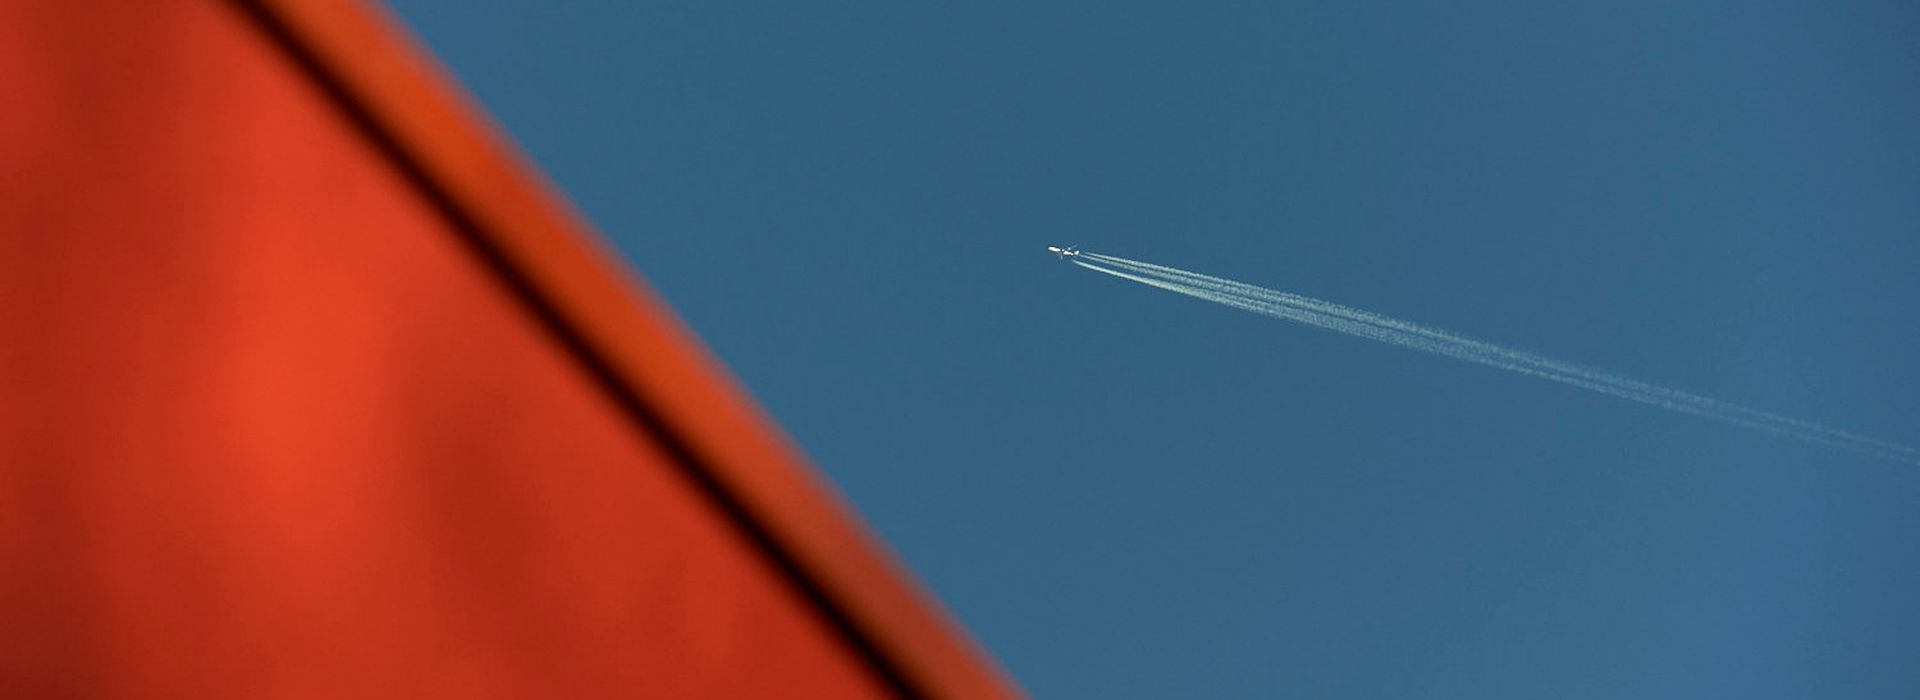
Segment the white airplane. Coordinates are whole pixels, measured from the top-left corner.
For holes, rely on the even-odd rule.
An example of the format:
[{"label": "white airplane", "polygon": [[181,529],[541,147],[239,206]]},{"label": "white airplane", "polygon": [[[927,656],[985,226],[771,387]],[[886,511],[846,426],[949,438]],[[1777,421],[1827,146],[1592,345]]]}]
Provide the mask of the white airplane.
[{"label": "white airplane", "polygon": [[1064,248],[1053,246],[1047,246],[1048,251],[1056,254],[1058,258],[1064,260],[1065,258],[1079,255],[1080,251],[1076,247],[1070,246]]}]

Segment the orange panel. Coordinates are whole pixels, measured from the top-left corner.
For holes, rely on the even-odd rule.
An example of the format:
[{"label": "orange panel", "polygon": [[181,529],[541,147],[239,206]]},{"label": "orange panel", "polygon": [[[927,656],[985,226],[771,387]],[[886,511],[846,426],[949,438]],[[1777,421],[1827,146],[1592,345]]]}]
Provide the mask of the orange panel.
[{"label": "orange panel", "polygon": [[642,427],[607,388],[448,223],[252,20],[223,4],[13,0],[0,9],[0,342],[0,693],[10,696],[405,696],[882,697],[885,680],[702,487],[684,476],[683,452]]}]

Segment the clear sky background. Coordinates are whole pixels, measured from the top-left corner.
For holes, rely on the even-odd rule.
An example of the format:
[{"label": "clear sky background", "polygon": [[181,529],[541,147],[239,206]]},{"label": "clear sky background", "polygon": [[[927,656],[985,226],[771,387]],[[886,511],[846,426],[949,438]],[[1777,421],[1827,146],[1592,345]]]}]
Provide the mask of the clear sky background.
[{"label": "clear sky background", "polygon": [[1911,445],[1920,435],[1920,6],[1910,2],[1342,2],[499,2],[397,0],[397,9],[515,138],[697,330],[965,625],[1038,697],[1912,698],[1920,683],[1920,470],[1198,302],[1061,264],[1043,246],[1067,243],[1328,299]]}]

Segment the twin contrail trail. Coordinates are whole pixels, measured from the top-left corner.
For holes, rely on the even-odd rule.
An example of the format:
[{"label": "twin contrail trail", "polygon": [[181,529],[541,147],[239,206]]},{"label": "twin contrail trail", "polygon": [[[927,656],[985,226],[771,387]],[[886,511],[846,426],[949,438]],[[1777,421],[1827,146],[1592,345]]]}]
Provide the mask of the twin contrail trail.
[{"label": "twin contrail trail", "polygon": [[1553,359],[1343,305],[1169,267],[1074,249],[1048,248],[1079,267],[1250,312],[1529,375],[1667,409],[1892,460],[1920,465],[1920,451],[1906,446],[1636,380],[1612,373]]}]

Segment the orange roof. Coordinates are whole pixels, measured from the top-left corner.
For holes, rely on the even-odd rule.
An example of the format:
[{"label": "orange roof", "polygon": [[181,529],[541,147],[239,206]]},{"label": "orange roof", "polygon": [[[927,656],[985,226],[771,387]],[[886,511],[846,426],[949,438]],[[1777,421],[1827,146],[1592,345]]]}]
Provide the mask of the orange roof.
[{"label": "orange roof", "polygon": [[29,0],[0,7],[0,90],[19,103],[0,117],[0,219],[36,232],[0,238],[0,476],[0,569],[0,611],[0,686],[23,691],[172,689],[187,694],[335,694],[420,685],[477,694],[602,693],[1016,697],[1019,692],[902,570],[682,326],[381,13],[350,1],[119,3],[112,7]]}]

